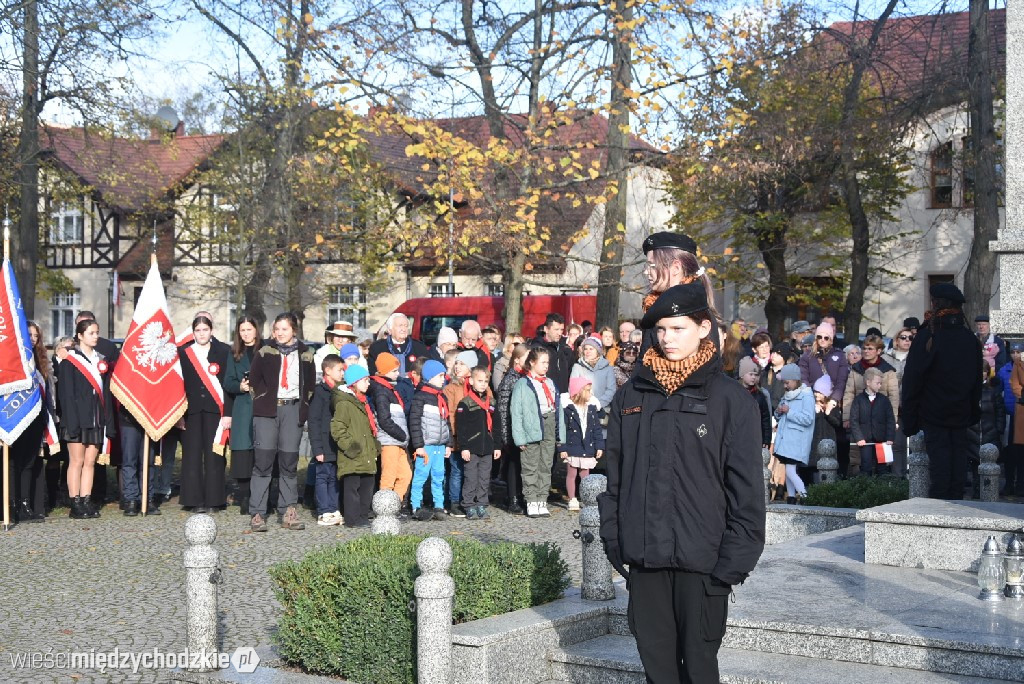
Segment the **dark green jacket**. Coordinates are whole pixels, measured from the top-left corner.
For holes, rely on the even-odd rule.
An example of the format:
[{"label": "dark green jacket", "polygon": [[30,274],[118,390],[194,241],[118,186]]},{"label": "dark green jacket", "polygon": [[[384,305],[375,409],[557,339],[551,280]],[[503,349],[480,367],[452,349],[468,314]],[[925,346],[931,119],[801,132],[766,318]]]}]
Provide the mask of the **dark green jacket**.
[{"label": "dark green jacket", "polygon": [[380,453],[380,446],[373,434],[370,422],[363,404],[352,394],[342,391],[334,392],[335,403],[334,416],[331,422],[331,435],[338,447],[337,472],[339,477],[347,475],[376,475],[378,457]]},{"label": "dark green jacket", "polygon": [[247,353],[243,353],[240,359],[235,360],[233,355],[229,352],[224,383],[224,390],[233,397],[233,401],[231,413],[232,421],[230,440],[230,446],[233,451],[253,450],[253,406],[251,393],[241,391],[240,384],[245,374],[249,371],[251,364],[251,358]]}]

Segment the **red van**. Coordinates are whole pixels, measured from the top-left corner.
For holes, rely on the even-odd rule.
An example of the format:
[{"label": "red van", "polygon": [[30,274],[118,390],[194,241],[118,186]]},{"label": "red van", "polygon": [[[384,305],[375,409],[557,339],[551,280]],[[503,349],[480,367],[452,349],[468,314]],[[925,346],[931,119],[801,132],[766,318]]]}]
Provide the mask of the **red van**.
[{"label": "red van", "polygon": [[[475,320],[483,327],[493,324],[503,331],[505,327],[503,315],[504,298],[497,296],[469,296],[465,297],[438,297],[416,298],[407,300],[394,311],[407,315],[412,320],[411,335],[429,346],[434,344],[441,328],[446,326],[458,331],[464,320]],[[593,322],[596,317],[596,295],[531,295],[523,297],[523,322],[521,332],[528,339],[533,338],[538,326],[542,326],[549,312],[561,313],[567,323],[581,323],[586,320]]]}]

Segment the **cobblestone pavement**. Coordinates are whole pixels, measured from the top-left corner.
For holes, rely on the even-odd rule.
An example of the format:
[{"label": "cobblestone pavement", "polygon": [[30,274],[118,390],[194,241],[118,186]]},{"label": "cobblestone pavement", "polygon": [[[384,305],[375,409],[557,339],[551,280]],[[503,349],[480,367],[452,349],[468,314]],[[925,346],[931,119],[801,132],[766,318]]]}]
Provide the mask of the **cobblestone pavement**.
[{"label": "cobblestone pavement", "polygon": [[[162,682],[168,680],[168,672],[97,671],[61,669],[35,670],[13,664],[19,654],[48,653],[62,661],[69,652],[108,651],[182,651],[185,644],[184,571],[182,561],[184,524],[189,514],[180,510],[175,499],[163,507],[163,516],[126,518],[113,503],[104,507],[101,519],[82,521],[54,515],[41,524],[20,524],[0,537],[0,682]],[[267,569],[280,560],[299,558],[314,548],[355,538],[370,531],[318,526],[304,511],[305,531],[286,531],[272,524],[268,534],[247,533],[248,520],[235,506],[214,515],[219,530],[216,542],[224,577],[219,599],[223,650],[230,653],[238,647],[268,644],[278,611]],[[489,520],[475,521],[453,518],[439,522],[410,522],[403,525],[403,534],[462,534],[479,540],[552,541],[560,545],[576,585],[580,581],[581,543],[572,538],[578,516],[552,504],[550,519],[534,519],[509,515],[491,506]]]}]

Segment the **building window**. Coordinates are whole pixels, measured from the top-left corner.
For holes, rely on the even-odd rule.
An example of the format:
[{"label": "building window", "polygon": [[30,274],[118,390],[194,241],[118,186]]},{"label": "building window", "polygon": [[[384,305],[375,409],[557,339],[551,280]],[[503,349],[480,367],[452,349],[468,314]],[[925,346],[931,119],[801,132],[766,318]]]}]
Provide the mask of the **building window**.
[{"label": "building window", "polygon": [[952,142],[947,142],[934,150],[931,154],[931,208],[947,208],[952,206],[953,190],[953,151]]},{"label": "building window", "polygon": [[70,293],[62,293],[54,295],[51,305],[51,330],[53,342],[62,337],[74,335],[75,319],[81,308],[80,294],[77,290]]},{"label": "building window", "polygon": [[337,285],[329,288],[328,299],[327,320],[328,326],[335,321],[342,320],[350,321],[354,327],[366,328],[366,289],[357,285]]},{"label": "building window", "polygon": [[429,286],[429,295],[432,297],[454,296],[454,291],[453,286],[451,286],[447,283],[431,283]]},{"label": "building window", "polygon": [[486,290],[487,296],[496,297],[504,297],[504,285],[501,283],[487,283],[487,287]]},{"label": "building window", "polygon": [[83,243],[84,239],[84,218],[80,208],[70,208],[66,205],[62,204],[58,210],[51,213],[50,218],[49,244]]}]

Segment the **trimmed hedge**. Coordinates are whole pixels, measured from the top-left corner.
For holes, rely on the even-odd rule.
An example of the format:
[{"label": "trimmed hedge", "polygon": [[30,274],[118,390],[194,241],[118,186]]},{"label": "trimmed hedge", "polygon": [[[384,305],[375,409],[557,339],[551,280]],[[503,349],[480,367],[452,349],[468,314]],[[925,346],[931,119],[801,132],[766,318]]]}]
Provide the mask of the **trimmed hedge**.
[{"label": "trimmed hedge", "polygon": [[[300,561],[289,561],[273,566],[270,571],[275,584],[275,594],[283,610],[274,639],[284,660],[312,673],[335,675],[357,682],[380,684],[416,684],[414,581],[419,573],[414,556],[422,536],[370,536],[312,552]],[[448,538],[454,553],[450,573],[456,583],[454,622],[460,623],[522,609],[560,598],[569,584],[568,569],[555,544],[483,543],[469,539]]]},{"label": "trimmed hedge", "polygon": [[861,509],[873,507],[909,499],[909,481],[893,476],[887,476],[859,476],[831,483],[810,485],[807,489],[807,497],[800,503],[810,506],[853,508]]}]

